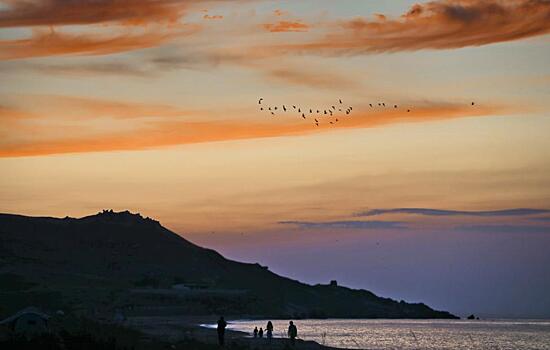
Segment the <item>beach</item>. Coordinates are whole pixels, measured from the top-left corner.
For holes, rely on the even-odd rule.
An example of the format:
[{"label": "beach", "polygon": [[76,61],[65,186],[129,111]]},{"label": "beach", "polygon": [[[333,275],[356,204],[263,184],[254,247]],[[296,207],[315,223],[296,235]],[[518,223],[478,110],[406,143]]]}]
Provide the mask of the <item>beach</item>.
[{"label": "beach", "polygon": [[[125,326],[141,331],[152,340],[157,339],[176,344],[185,339],[193,339],[205,344],[217,344],[217,334],[214,325],[217,318],[213,317],[163,316],[148,316],[146,317],[131,317],[125,322]],[[283,349],[288,347],[289,343],[288,339],[276,335],[269,343],[268,338],[256,339],[252,338],[249,333],[234,328],[232,322],[229,322],[229,326],[225,333],[226,343],[228,347],[242,347],[254,349],[258,348]],[[328,350],[337,348],[328,346],[324,346],[312,340],[302,339],[297,339],[295,349],[324,349]]]}]

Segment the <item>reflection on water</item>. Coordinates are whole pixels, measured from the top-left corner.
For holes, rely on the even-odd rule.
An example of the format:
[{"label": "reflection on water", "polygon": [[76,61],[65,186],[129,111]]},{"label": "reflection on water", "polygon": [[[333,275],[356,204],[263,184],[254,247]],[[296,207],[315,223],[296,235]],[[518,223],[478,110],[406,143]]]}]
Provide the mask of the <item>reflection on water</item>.
[{"label": "reflection on water", "polygon": [[[550,349],[550,320],[480,320],[476,321],[456,320],[295,320],[298,327],[299,338],[307,340],[313,340],[325,345],[344,348],[361,349],[385,349],[407,350],[428,349],[449,350],[466,349],[485,350]],[[251,333],[255,326],[265,327],[267,320],[261,320],[249,321],[231,321],[228,328]],[[274,336],[278,337],[285,336],[288,325],[288,320],[272,320],[274,327]]]}]

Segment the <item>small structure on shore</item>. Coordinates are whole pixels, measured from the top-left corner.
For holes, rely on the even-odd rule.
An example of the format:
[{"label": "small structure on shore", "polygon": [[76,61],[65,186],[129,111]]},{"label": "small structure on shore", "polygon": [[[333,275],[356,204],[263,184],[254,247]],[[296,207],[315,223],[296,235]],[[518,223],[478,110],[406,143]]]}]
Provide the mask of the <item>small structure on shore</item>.
[{"label": "small structure on shore", "polygon": [[331,280],[330,282],[330,286],[333,287],[337,287],[338,285],[336,280]]},{"label": "small structure on shore", "polygon": [[37,308],[32,306],[21,310],[9,317],[1,321],[0,320],[0,325],[8,326],[15,334],[24,336],[28,338],[48,332],[48,321],[50,316],[44,313]]}]

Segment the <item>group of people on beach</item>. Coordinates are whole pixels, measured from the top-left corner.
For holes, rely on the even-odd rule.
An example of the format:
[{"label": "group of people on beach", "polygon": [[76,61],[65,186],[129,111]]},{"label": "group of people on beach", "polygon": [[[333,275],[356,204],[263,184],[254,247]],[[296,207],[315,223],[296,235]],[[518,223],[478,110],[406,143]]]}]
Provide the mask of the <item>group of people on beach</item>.
[{"label": "group of people on beach", "polygon": [[[266,337],[269,339],[271,339],[273,335],[273,325],[271,321],[268,321],[268,322],[266,326]],[[261,326],[259,330],[258,329],[256,326],[253,331],[253,337],[256,338],[263,338],[264,332],[263,328]]]},{"label": "group of people on beach", "polygon": [[[288,331],[287,333],[290,340],[291,345],[295,345],[295,340],[297,336],[297,328],[294,324],[292,320],[289,323]],[[265,328],[266,337],[270,342],[273,335],[273,329],[274,329],[273,325],[271,321],[268,321],[268,322]],[[258,327],[255,327],[253,331],[253,338],[263,338],[264,332],[263,328],[261,326],[259,330],[258,331]]]},{"label": "group of people on beach", "polygon": [[[217,323],[217,329],[219,345],[222,346],[224,345],[224,341],[225,329],[227,327],[227,323],[222,315]],[[291,320],[288,328],[288,336],[290,340],[290,344],[294,347],[297,335],[297,328]],[[270,342],[273,336],[273,331],[274,327],[271,321],[268,322],[265,328],[265,332],[267,340]],[[264,330],[261,326],[258,331],[258,327],[255,327],[253,331],[253,338],[264,338]]]}]

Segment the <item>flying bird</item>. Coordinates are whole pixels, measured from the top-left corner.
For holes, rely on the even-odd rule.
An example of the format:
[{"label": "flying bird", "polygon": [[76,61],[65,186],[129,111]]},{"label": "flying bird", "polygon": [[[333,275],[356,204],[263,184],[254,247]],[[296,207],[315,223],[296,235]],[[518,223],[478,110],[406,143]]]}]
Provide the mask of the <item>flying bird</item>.
[{"label": "flying bird", "polygon": [[[309,114],[315,114],[313,113],[321,114],[332,117],[337,117],[339,112],[344,112],[345,110],[346,115],[350,115],[354,107],[348,106],[344,110],[343,101],[340,97],[338,100],[339,105],[331,105],[326,109],[322,110],[311,108],[304,108],[303,113],[301,107],[294,105],[290,105],[287,107],[286,105],[276,106],[263,106],[264,98],[259,98],[258,102],[261,106],[260,107],[260,111],[269,111],[272,116],[276,116],[276,111],[281,109],[286,113],[291,107],[296,110],[297,110],[299,115],[304,119],[306,119],[307,110],[309,110]],[[336,118],[329,122],[330,124],[334,124],[340,120]],[[319,127],[319,117],[315,119],[315,125]],[[381,102],[377,104],[380,106],[385,106],[385,103]],[[370,108],[374,106],[373,103],[369,103]],[[397,105],[394,105],[394,108],[397,108]],[[474,104],[472,101],[472,105]]]},{"label": "flying bird", "polygon": [[394,105],[394,108],[397,108],[397,105]]},{"label": "flying bird", "polygon": [[369,102],[369,106],[372,108],[374,106],[370,103]]},{"label": "flying bird", "polygon": [[473,102],[471,102],[472,107],[475,103]]}]

